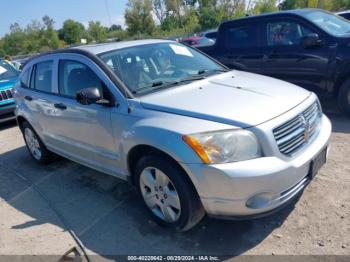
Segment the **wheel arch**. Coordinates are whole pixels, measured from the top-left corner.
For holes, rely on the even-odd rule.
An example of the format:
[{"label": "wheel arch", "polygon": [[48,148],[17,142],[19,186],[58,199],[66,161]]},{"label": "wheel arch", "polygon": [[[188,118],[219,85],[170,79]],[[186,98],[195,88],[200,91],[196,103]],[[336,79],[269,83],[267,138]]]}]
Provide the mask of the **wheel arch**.
[{"label": "wheel arch", "polygon": [[339,93],[341,87],[346,81],[350,79],[350,61],[339,68],[338,72],[336,75],[333,87],[333,93],[335,97],[337,97]]},{"label": "wheel arch", "polygon": [[137,145],[130,149],[127,155],[127,166],[130,176],[130,182],[134,185],[136,185],[135,176],[135,170],[137,163],[143,156],[150,155],[156,155],[165,157],[173,163],[185,173],[187,177],[194,189],[196,189],[192,180],[189,175],[184,168],[180,165],[176,159],[167,153],[162,150],[150,145],[142,144],[138,145]]},{"label": "wheel arch", "polygon": [[17,123],[19,127],[21,130],[22,131],[23,131],[22,128],[22,126],[24,122],[28,122],[29,124],[29,121],[24,117],[20,115],[21,116],[17,116],[16,121],[17,119]]}]

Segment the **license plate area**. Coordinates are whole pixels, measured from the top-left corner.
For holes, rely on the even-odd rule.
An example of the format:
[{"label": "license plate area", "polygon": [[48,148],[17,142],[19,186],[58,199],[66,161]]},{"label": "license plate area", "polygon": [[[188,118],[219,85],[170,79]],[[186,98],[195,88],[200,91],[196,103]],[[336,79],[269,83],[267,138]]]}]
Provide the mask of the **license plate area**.
[{"label": "license plate area", "polygon": [[326,162],[327,154],[327,148],[325,148],[311,161],[309,175],[310,179],[313,179],[321,168]]}]

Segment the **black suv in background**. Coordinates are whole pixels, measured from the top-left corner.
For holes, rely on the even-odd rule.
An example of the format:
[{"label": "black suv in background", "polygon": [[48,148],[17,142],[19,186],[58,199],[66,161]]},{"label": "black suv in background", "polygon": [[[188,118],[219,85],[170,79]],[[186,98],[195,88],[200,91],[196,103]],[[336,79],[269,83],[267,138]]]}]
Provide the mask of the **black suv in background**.
[{"label": "black suv in background", "polygon": [[342,17],[348,20],[350,20],[350,10],[346,10],[348,11],[344,11],[336,13],[337,15]]},{"label": "black suv in background", "polygon": [[255,16],[251,16],[222,23],[219,28],[216,43],[212,46],[198,48],[202,51],[213,57],[230,68],[253,72],[278,78],[298,85],[317,93],[332,93],[337,97],[340,108],[350,116],[350,22],[334,14],[319,9],[299,9]]}]

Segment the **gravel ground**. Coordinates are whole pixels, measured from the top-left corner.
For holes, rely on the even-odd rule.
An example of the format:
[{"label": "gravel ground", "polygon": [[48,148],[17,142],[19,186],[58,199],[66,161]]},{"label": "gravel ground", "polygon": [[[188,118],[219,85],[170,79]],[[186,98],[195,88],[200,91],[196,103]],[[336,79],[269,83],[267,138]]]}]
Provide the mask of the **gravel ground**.
[{"label": "gravel ground", "polygon": [[326,111],[333,124],[333,130],[329,158],[327,163],[297,201],[281,211],[269,217],[250,221],[225,221],[206,218],[194,229],[184,234],[171,233],[155,225],[148,217],[145,209],[130,186],[114,178],[97,172],[67,160],[60,160],[48,166],[38,166],[27,154],[21,134],[15,124],[1,125],[0,133],[0,254],[54,254],[59,255],[76,245],[60,220],[47,204],[35,191],[15,175],[20,174],[34,183],[49,199],[54,206],[64,217],[68,225],[80,238],[89,254],[96,254],[103,257],[107,255],[148,254],[198,254],[223,255],[229,258],[242,254],[287,255],[293,254],[308,255],[350,255],[350,119],[338,114],[332,107]]}]

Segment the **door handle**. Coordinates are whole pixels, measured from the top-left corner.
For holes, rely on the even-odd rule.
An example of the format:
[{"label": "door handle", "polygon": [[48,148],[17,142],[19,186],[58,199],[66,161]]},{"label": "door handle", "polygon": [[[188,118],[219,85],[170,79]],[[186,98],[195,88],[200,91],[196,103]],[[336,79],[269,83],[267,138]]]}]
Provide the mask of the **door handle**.
[{"label": "door handle", "polygon": [[67,106],[62,103],[56,103],[58,104],[54,104],[54,107],[62,110],[66,110],[67,108]]},{"label": "door handle", "polygon": [[271,62],[274,61],[274,57],[275,59],[274,54],[275,53],[269,53],[271,54],[266,55],[268,54],[264,54],[263,57],[263,61],[267,62]]},{"label": "door handle", "polygon": [[34,99],[30,96],[25,96],[24,99],[28,101],[32,101]]}]

